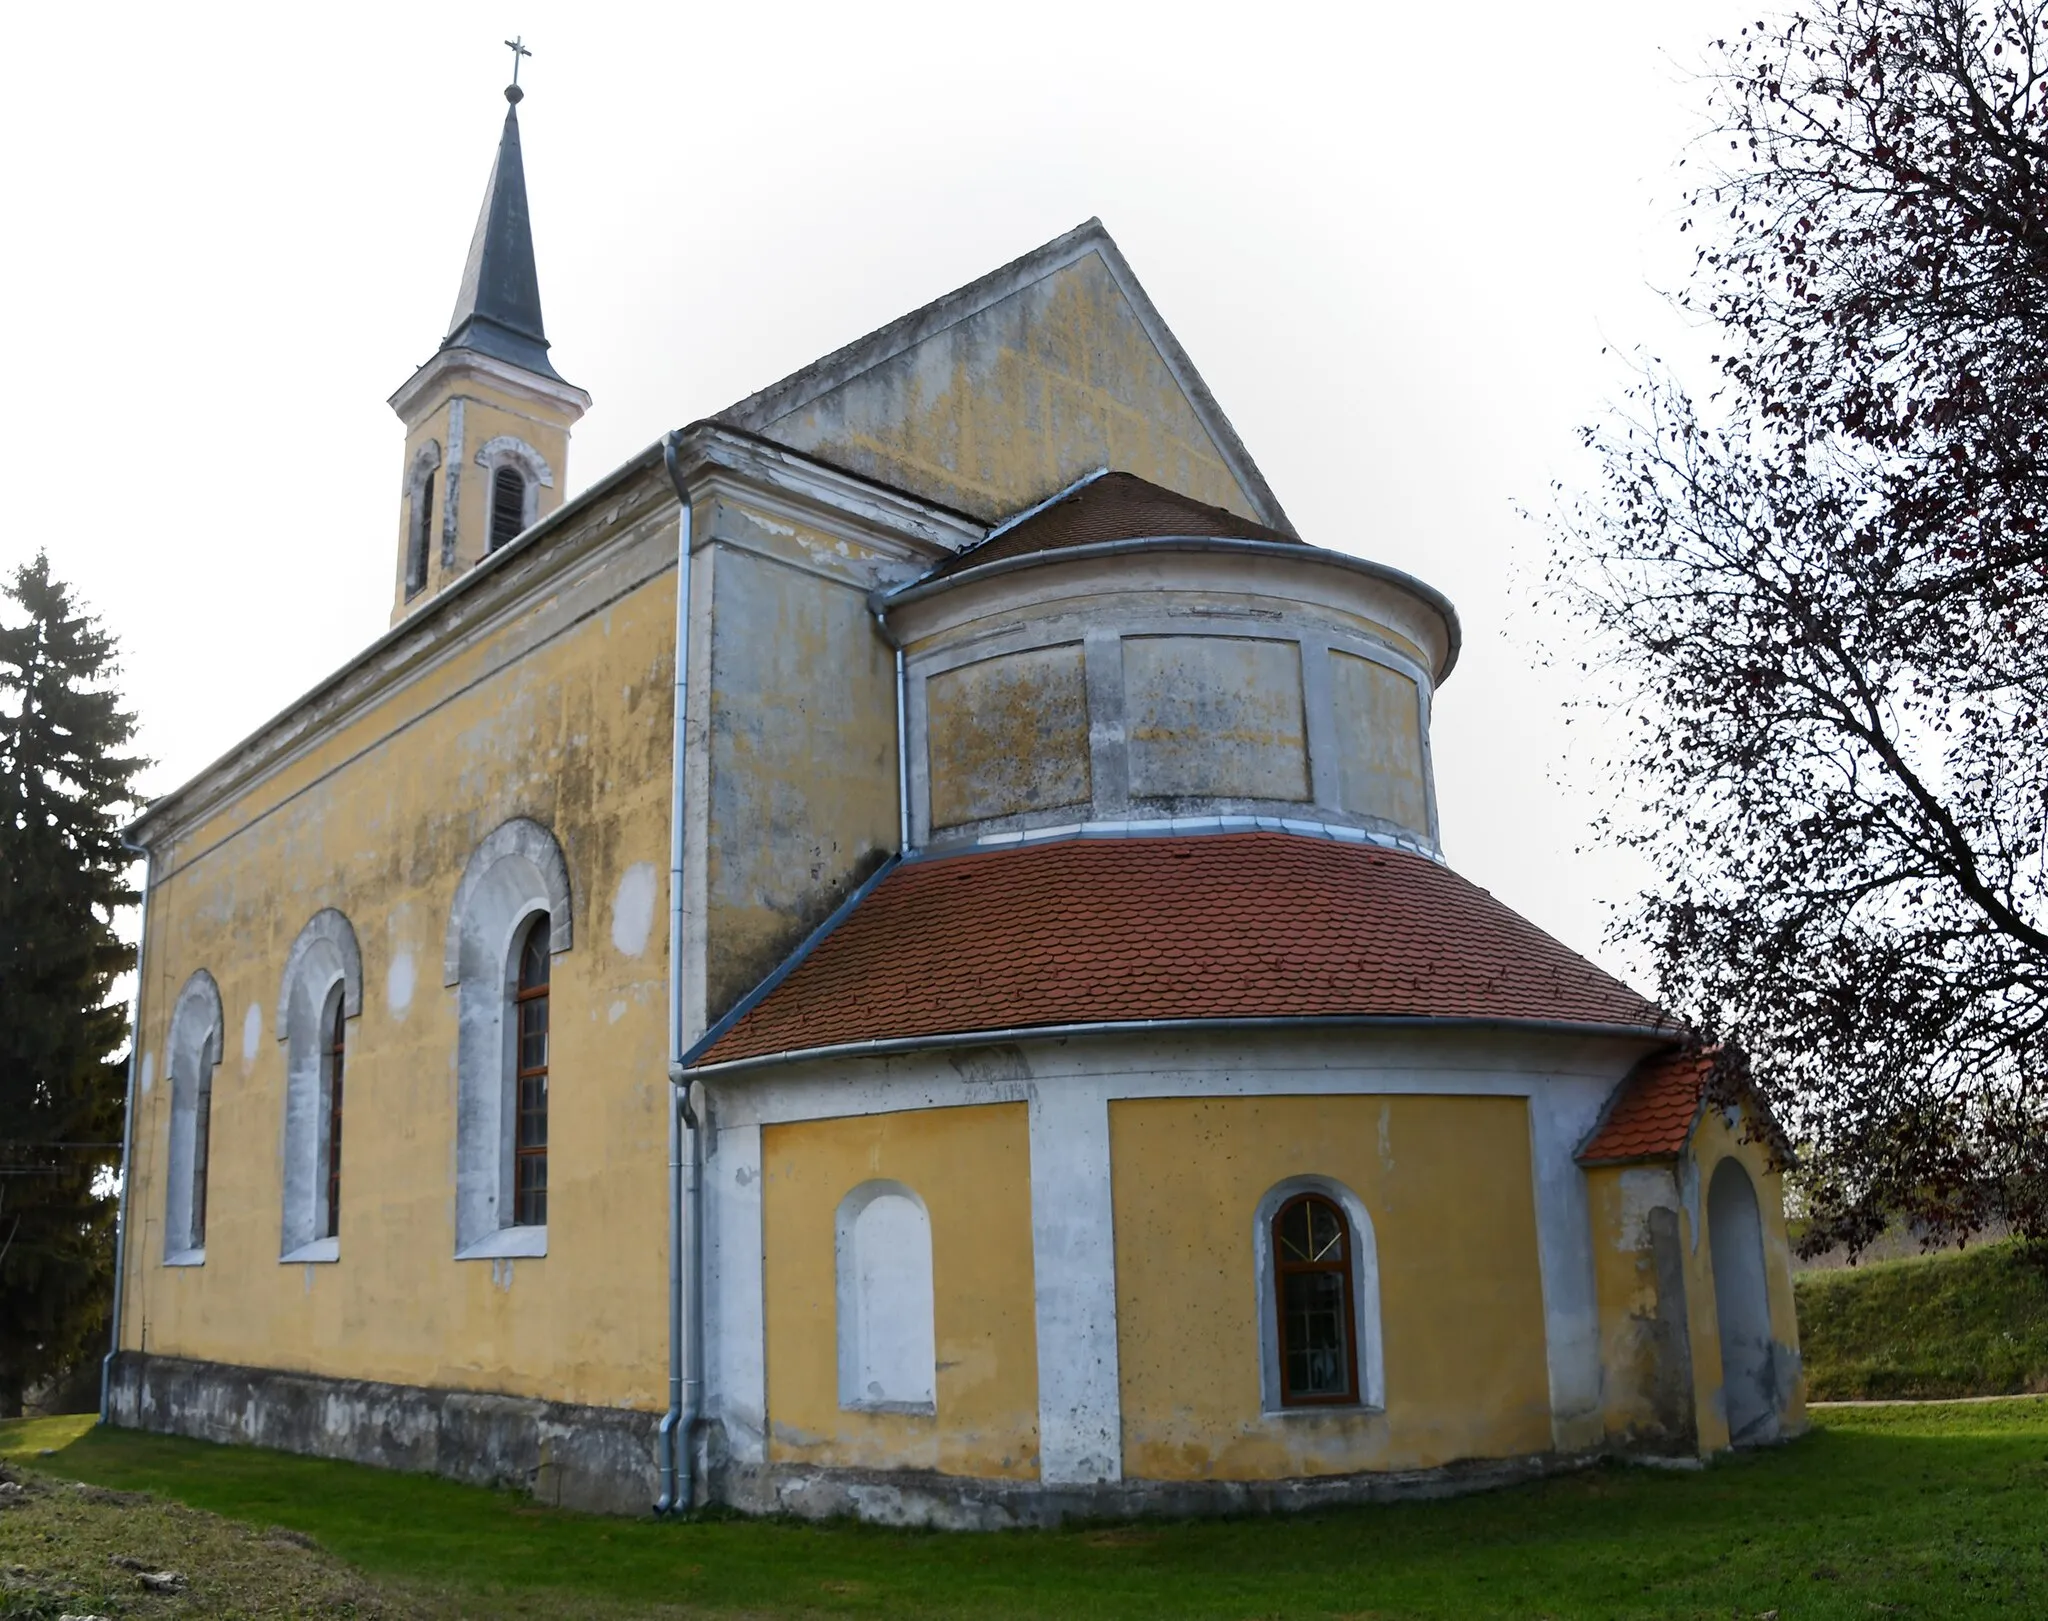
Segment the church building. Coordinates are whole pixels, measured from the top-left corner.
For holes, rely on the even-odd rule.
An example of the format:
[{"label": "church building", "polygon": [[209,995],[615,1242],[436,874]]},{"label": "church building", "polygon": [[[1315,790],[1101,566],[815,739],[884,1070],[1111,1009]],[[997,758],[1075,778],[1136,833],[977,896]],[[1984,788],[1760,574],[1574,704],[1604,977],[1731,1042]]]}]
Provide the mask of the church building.
[{"label": "church building", "polygon": [[1687,1459],[1796,1433],[1805,1421],[1780,1169],[1766,1121],[1711,1102],[1703,1058],[1662,1011],[1456,874],[1440,848],[1430,720],[1462,635],[1442,593],[1353,551],[1351,534],[1301,535],[1106,231],[1094,220],[648,448],[567,499],[570,440],[591,397],[556,371],[543,324],[514,88],[447,337],[390,399],[401,425],[391,623],[362,653],[143,815],[129,836],[148,856],[108,1414],[112,1423],[513,1485],[552,1503],[630,1513],[701,1506],[966,1527],[1316,1505],[1503,1483],[1613,1455]]}]

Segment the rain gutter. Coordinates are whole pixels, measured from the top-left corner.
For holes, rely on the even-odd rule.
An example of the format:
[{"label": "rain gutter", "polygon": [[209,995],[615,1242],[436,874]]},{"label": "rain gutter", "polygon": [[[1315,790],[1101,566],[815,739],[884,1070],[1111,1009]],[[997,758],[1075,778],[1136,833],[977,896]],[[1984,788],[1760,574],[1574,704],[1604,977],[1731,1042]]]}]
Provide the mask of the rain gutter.
[{"label": "rain gutter", "polygon": [[[1589,1037],[1670,1040],[1679,1032],[1675,1026],[1540,1019],[1367,1014],[1363,1015],[1280,1015],[1212,1018],[1186,1017],[999,1027],[838,1043],[688,1066],[682,1072],[697,1079],[719,1078],[797,1062],[836,1060],[1012,1042],[1114,1035],[1325,1029],[1408,1030],[1490,1030]],[[711,1039],[698,1044],[709,1051],[717,1042]]]}]

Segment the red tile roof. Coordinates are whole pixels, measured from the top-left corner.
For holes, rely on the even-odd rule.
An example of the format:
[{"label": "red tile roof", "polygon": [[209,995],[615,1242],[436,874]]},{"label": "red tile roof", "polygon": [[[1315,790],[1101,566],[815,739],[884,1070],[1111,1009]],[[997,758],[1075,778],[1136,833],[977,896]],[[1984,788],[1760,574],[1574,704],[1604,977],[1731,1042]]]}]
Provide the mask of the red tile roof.
[{"label": "red tile roof", "polygon": [[1684,1150],[1698,1117],[1706,1082],[1715,1061],[1714,1052],[1682,1050],[1646,1057],[1620,1085],[1606,1115],[1577,1153],[1581,1164],[1619,1163],[1646,1159],[1678,1157]]},{"label": "red tile roof", "polygon": [[911,861],[890,872],[753,1004],[710,1032],[693,1062],[707,1065],[804,1049],[1011,1028],[1137,1020],[1376,1016],[1653,1026],[1663,1022],[1656,1007],[1443,866],[1408,853],[1272,831],[1153,837],[1079,838]]}]

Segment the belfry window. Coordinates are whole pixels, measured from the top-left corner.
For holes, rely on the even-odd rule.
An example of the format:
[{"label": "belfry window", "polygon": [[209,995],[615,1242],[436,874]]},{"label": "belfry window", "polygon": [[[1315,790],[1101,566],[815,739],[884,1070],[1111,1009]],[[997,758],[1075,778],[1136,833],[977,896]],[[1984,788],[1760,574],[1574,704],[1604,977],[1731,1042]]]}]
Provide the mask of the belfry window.
[{"label": "belfry window", "polygon": [[423,588],[427,579],[432,528],[436,473],[429,468],[415,490],[409,543],[406,588],[409,595]]},{"label": "belfry window", "polygon": [[329,1011],[324,1021],[323,1091],[326,1105],[325,1188],[321,1237],[338,1238],[340,1196],[346,1025],[346,1010],[343,986],[337,982],[329,998]]},{"label": "belfry window", "polygon": [[1358,1375],[1349,1227],[1341,1208],[1329,1199],[1310,1193],[1288,1200],[1273,1216],[1272,1241],[1282,1400],[1284,1405],[1349,1404],[1358,1401]]},{"label": "belfry window", "polygon": [[513,1085],[515,1120],[514,1181],[514,1225],[544,1227],[547,1221],[547,1163],[548,1141],[550,922],[546,913],[536,914],[525,927],[519,951],[514,999],[516,1024]]},{"label": "belfry window", "polygon": [[518,467],[508,464],[500,464],[492,475],[492,495],[487,550],[495,551],[515,538],[525,526],[526,479]]}]

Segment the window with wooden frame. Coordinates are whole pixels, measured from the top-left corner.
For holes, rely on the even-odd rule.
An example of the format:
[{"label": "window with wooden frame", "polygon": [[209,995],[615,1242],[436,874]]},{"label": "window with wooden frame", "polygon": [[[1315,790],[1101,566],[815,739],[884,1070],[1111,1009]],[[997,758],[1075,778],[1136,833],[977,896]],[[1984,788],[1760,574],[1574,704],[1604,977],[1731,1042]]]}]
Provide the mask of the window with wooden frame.
[{"label": "window with wooden frame", "polygon": [[1350,1229],[1343,1211],[1332,1199],[1306,1192],[1286,1201],[1272,1217],[1272,1254],[1282,1403],[1287,1406],[1348,1405],[1360,1400]]},{"label": "window with wooden frame", "polygon": [[328,1012],[323,1022],[323,1096],[325,1104],[325,1183],[323,1217],[319,1237],[338,1238],[340,1197],[346,1028],[346,1001],[343,985],[337,984],[330,995]]},{"label": "window with wooden frame", "polygon": [[513,1225],[542,1227],[547,1224],[549,1045],[550,918],[541,912],[526,924],[519,949],[514,1008],[516,1023],[513,1084],[515,1117],[513,1181]]}]

